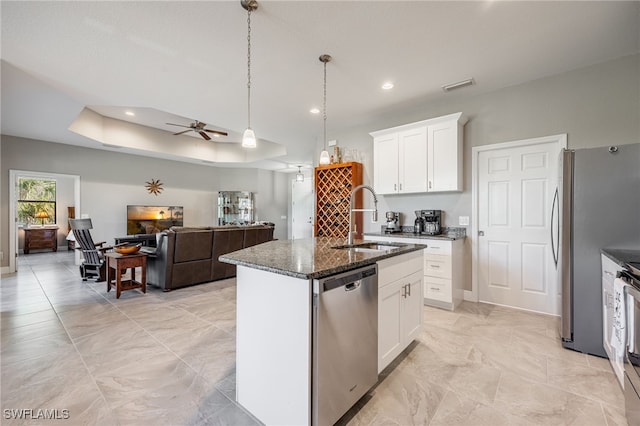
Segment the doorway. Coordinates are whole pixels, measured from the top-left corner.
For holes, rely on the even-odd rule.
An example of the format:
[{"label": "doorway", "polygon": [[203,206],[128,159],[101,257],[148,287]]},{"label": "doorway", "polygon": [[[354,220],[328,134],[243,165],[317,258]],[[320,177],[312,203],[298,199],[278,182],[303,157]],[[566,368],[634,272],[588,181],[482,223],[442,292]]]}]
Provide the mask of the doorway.
[{"label": "doorway", "polygon": [[[66,180],[72,182],[73,187],[72,192],[73,203],[78,214],[80,211],[80,176],[54,173],[46,173],[33,171],[15,170],[9,170],[9,183],[9,270],[5,272],[14,273],[18,269],[17,258],[19,248],[18,237],[19,239],[18,225],[16,220],[17,216],[17,202],[18,198],[17,185],[19,178]],[[61,223],[58,218],[57,223],[60,228],[61,232],[67,231],[66,223]],[[80,254],[77,250],[75,253],[75,263],[80,264]],[[63,206],[66,212],[66,206]]]},{"label": "doorway", "polygon": [[555,315],[560,314],[559,293],[551,245],[551,215],[553,198],[558,178],[558,161],[560,150],[566,147],[566,134],[497,144],[473,148],[472,166],[474,179],[473,190],[473,209],[476,214],[472,234],[475,240],[473,254],[473,290],[477,289],[477,301]]},{"label": "doorway", "polygon": [[292,182],[292,232],[291,239],[309,238],[313,237],[313,217],[314,213],[313,190],[313,184],[311,178],[306,178],[301,182],[294,180]]}]

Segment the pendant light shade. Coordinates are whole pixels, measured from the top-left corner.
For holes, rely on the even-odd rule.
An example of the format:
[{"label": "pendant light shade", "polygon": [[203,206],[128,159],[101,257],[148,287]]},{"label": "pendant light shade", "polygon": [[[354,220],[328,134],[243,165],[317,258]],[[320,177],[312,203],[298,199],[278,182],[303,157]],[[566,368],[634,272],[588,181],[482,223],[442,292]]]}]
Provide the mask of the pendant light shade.
[{"label": "pendant light shade", "polygon": [[244,131],[242,139],[242,147],[247,148],[256,148],[257,145],[255,133],[251,128],[251,12],[258,8],[258,4],[256,0],[241,0],[242,7],[247,10],[247,24],[248,28],[247,37],[248,46],[247,53],[247,67],[248,71],[247,76],[247,109],[248,125],[246,130]]},{"label": "pendant light shade", "polygon": [[323,150],[320,155],[319,164],[322,165],[326,165],[330,164],[330,158],[329,154],[327,150]]},{"label": "pendant light shade", "polygon": [[320,165],[326,165],[330,164],[330,157],[327,149],[326,126],[327,115],[326,114],[326,103],[327,81],[326,66],[329,61],[333,58],[328,54],[324,54],[319,57],[319,60],[323,63],[324,67],[323,95],[323,150],[320,155],[319,162]]},{"label": "pendant light shade", "polygon": [[301,166],[298,166],[298,173],[296,175],[296,182],[304,182],[304,176],[301,171]]},{"label": "pendant light shade", "polygon": [[242,147],[247,148],[256,148],[257,144],[256,143],[256,139],[254,131],[250,128],[248,128],[244,131],[242,139]]}]

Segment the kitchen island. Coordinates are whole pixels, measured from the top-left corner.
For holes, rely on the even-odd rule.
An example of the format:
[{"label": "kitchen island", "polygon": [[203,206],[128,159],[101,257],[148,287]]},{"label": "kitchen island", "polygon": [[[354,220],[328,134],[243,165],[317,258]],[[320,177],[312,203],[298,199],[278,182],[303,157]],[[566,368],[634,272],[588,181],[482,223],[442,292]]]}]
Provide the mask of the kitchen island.
[{"label": "kitchen island", "polygon": [[[409,342],[407,336],[415,338],[421,327],[422,255],[423,246],[415,244],[395,244],[381,250],[354,247],[350,248],[334,248],[344,244],[344,239],[326,238],[297,240],[276,240],[220,256],[220,260],[237,265],[236,386],[237,402],[265,424],[325,424],[318,417],[318,412],[312,391],[315,380],[323,373],[314,370],[314,322],[314,287],[319,281],[368,267],[377,268],[381,299],[385,298],[398,320],[382,320],[373,328],[383,327],[379,343],[389,347],[367,355],[378,366],[377,371],[389,362],[388,356],[381,365],[381,355],[397,355]],[[410,305],[411,313],[400,319],[398,311]],[[348,323],[349,308],[345,308],[346,321]],[[364,241],[356,241],[356,245],[362,245]],[[379,320],[376,311],[375,324]]]}]

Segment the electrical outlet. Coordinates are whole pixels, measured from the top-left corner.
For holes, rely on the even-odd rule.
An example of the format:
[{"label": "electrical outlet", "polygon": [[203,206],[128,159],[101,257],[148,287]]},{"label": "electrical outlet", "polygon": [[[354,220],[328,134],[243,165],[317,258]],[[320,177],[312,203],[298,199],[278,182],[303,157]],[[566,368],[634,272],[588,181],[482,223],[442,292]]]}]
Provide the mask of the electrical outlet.
[{"label": "electrical outlet", "polygon": [[337,145],[337,140],[331,140],[327,142],[327,144],[329,147]]},{"label": "electrical outlet", "polygon": [[469,216],[459,216],[459,225],[462,226],[469,226],[470,220]]}]

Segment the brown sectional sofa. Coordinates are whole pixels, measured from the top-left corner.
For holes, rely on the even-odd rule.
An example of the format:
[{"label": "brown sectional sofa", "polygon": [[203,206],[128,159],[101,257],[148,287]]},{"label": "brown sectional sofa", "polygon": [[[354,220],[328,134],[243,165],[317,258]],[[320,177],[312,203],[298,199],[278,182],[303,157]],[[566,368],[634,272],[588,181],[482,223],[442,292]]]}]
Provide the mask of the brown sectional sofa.
[{"label": "brown sectional sofa", "polygon": [[157,242],[156,255],[148,257],[147,264],[147,283],[161,288],[166,291],[188,286],[232,277],[236,275],[236,266],[218,261],[218,257],[224,254],[269,241],[273,239],[274,226],[266,225],[256,225],[254,226],[194,227],[173,227],[169,230],[156,234]]}]

